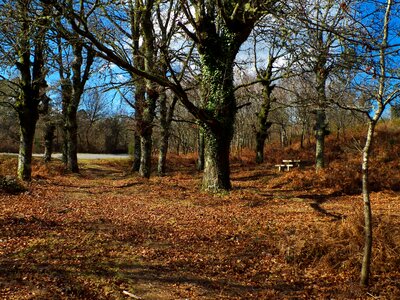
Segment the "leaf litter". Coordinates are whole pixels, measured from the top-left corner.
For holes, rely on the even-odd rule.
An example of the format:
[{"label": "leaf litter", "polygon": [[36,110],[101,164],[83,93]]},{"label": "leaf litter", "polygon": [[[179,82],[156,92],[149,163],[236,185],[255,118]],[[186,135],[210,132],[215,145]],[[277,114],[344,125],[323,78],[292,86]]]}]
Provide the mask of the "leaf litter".
[{"label": "leaf litter", "polygon": [[199,191],[200,174],[196,173],[194,164],[188,163],[175,169],[180,157],[174,157],[169,176],[152,178],[147,180],[128,174],[128,162],[100,161],[95,164],[85,162],[80,176],[65,173],[57,161],[46,167],[37,161],[34,168],[34,179],[25,193],[0,195],[0,297],[6,299],[128,299],[128,293],[144,299],[366,299],[368,293],[380,299],[400,299],[400,244],[399,193],[385,190],[372,193],[375,237],[372,285],[368,291],[357,287],[362,249],[362,202],[360,196],[340,194],[335,186],[312,186],[295,188],[296,175],[311,176],[307,170],[295,170],[289,173],[279,173],[269,164],[257,165],[240,162],[232,163],[233,190],[227,194],[212,195]]}]

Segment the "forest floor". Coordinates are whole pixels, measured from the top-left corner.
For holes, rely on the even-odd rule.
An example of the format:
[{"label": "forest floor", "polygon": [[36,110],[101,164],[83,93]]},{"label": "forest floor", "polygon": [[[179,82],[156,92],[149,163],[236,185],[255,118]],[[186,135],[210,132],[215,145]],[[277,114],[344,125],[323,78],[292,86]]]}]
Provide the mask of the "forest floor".
[{"label": "forest floor", "polygon": [[[201,174],[195,172],[195,160],[190,157],[174,157],[175,163],[165,177],[153,177],[148,180],[126,173],[129,169],[128,160],[83,161],[80,175],[65,174],[59,161],[46,166],[36,161],[34,168],[34,179],[25,193],[13,195],[0,193],[0,299],[400,299],[400,193],[389,191],[372,193],[375,235],[371,285],[368,290],[360,288],[358,284],[363,242],[362,203],[360,195],[343,195],[332,189],[308,188],[295,189],[286,183],[298,170],[278,173],[274,165],[258,165],[237,161],[232,164],[232,192],[212,195],[200,191]],[[0,162],[0,173],[14,172],[15,158],[3,158]]]}]

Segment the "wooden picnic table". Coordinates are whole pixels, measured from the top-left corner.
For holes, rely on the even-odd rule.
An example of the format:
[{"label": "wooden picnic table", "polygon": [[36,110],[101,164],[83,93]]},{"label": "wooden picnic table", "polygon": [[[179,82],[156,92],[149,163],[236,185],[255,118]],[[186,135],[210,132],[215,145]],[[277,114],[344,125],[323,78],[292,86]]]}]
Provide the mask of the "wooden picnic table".
[{"label": "wooden picnic table", "polygon": [[300,167],[301,162],[302,161],[297,159],[295,160],[282,160],[282,164],[278,164],[274,166],[278,167],[278,170],[281,171],[286,169],[286,171],[289,171],[291,167],[297,166],[295,167]]}]

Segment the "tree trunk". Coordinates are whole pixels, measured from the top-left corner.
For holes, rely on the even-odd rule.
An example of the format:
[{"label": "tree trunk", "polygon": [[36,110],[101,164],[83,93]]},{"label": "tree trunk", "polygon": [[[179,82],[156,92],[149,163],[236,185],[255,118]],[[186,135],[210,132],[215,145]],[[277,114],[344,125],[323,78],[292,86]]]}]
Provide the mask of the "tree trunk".
[{"label": "tree trunk", "polygon": [[132,172],[138,172],[140,168],[141,149],[140,137],[135,131],[133,139],[133,155]]},{"label": "tree trunk", "polygon": [[[74,58],[71,64],[72,76],[70,79],[70,71],[65,74],[60,70],[63,109],[66,143],[65,141],[67,158],[66,163],[69,170],[74,173],[78,173],[79,169],[77,156],[78,148],[78,135],[77,112],[78,108],[84,89],[86,83],[90,76],[90,70],[94,60],[94,52],[87,49],[86,64],[84,64],[83,54],[84,48],[82,44],[77,42],[72,45],[73,55]],[[60,63],[62,66],[62,58],[60,58]]]},{"label": "tree trunk", "polygon": [[[159,97],[159,91],[158,91],[155,83],[145,78],[145,97],[143,103],[140,104],[142,113],[139,133],[141,137],[141,162],[139,172],[140,176],[147,178],[149,178],[151,173],[152,136],[153,128],[153,122],[155,115],[156,104]],[[156,68],[155,64],[156,58],[155,39],[153,30],[152,13],[151,9],[145,9],[141,17],[141,27],[143,35],[143,43],[142,48],[144,56],[144,69],[150,72],[154,72]],[[147,3],[151,8],[151,3]]]},{"label": "tree trunk", "polygon": [[264,161],[264,151],[265,143],[267,136],[268,136],[266,132],[262,133],[263,132],[257,132],[256,135],[256,163],[259,164],[263,163]]},{"label": "tree trunk", "polygon": [[315,127],[316,147],[316,169],[317,171],[323,169],[325,166],[324,151],[325,153],[325,136],[327,135],[326,124],[326,117],[325,110],[323,109],[318,109],[316,112],[316,123]]},{"label": "tree trunk", "polygon": [[264,161],[264,152],[265,142],[267,135],[264,135],[259,132],[257,132],[256,135],[256,163],[259,164],[263,163]]},{"label": "tree trunk", "polygon": [[79,169],[77,155],[78,149],[78,137],[77,130],[78,132],[77,115],[77,109],[74,105],[70,104],[67,109],[66,122],[66,126],[67,148],[67,167],[71,172],[75,173],[79,173]]},{"label": "tree trunk", "polygon": [[[326,83],[328,76],[328,70],[326,66],[327,60],[326,55],[319,55],[316,62],[315,69],[316,83],[316,87],[318,107],[316,111],[315,135],[316,141],[316,161],[315,163],[316,171],[323,169],[325,166],[325,159],[324,155],[325,149],[325,136],[329,134],[329,131],[327,130],[326,115],[327,98],[326,95]],[[319,43],[323,37],[318,36]]]},{"label": "tree trunk", "polygon": [[198,146],[198,153],[197,166],[197,170],[199,171],[203,171],[204,169],[205,159],[204,155],[205,141],[204,135],[204,131],[201,126],[199,129]]},{"label": "tree trunk", "polygon": [[90,134],[91,128],[93,125],[92,121],[87,127],[85,134],[86,144],[86,150],[88,153],[92,153],[93,152],[93,148],[95,148],[96,147],[92,147],[90,140]]},{"label": "tree trunk", "polygon": [[230,155],[230,146],[231,136],[228,131],[226,135],[220,131],[216,134],[210,130],[206,130],[205,135],[205,148],[204,159],[205,163],[204,168],[203,181],[202,185],[204,190],[212,192],[218,192],[222,190],[231,190],[229,157]]},{"label": "tree trunk", "polygon": [[44,161],[46,162],[50,162],[52,157],[53,147],[54,133],[56,128],[54,124],[51,123],[51,121],[46,124],[44,138],[44,147],[45,145],[44,154]]},{"label": "tree trunk", "polygon": [[159,150],[158,171],[158,176],[164,176],[166,171],[166,161],[169,145],[170,129],[172,121],[173,115],[178,98],[175,95],[172,100],[171,105],[167,109],[167,96],[164,90],[160,99],[160,116],[161,134],[161,138]]},{"label": "tree trunk", "polygon": [[281,125],[280,134],[281,147],[283,148],[287,146],[288,144],[288,139],[286,130],[284,126],[285,125]]},{"label": "tree trunk", "polygon": [[19,147],[18,168],[18,178],[25,181],[31,181],[31,172],[32,168],[31,163],[32,163],[33,143],[34,139],[35,131],[38,115],[36,111],[25,110],[25,113],[19,115],[20,121],[20,143]]},{"label": "tree trunk", "polygon": [[[19,178],[26,181],[31,180],[31,168],[34,136],[37,122],[39,118],[39,106],[40,102],[47,106],[49,100],[45,94],[47,83],[45,79],[47,73],[44,66],[45,62],[44,54],[46,45],[45,38],[49,23],[49,10],[43,7],[43,14],[36,19],[32,19],[29,10],[31,9],[29,2],[17,1],[16,6],[19,24],[15,27],[20,29],[16,38],[16,43],[15,48],[18,49],[17,54],[16,61],[15,65],[20,74],[18,82],[20,89],[16,98],[15,106],[18,114],[20,129],[20,142],[17,173]],[[36,34],[32,35],[33,31]]]},{"label": "tree trunk", "polygon": [[151,164],[152,144],[153,122],[155,114],[156,103],[158,98],[158,93],[155,88],[153,83],[149,82],[146,88],[147,96],[145,103],[142,103],[144,109],[143,110],[142,117],[139,126],[139,130],[141,146],[141,157],[140,162],[139,175],[146,178],[149,178],[151,174]]},{"label": "tree trunk", "polygon": [[152,132],[151,130],[145,134],[141,134],[141,157],[140,164],[139,175],[146,178],[150,178],[151,172],[151,163],[152,143]]},{"label": "tree trunk", "polygon": [[372,213],[370,200],[369,185],[369,156],[373,139],[373,135],[375,130],[375,124],[373,120],[369,122],[367,137],[363,150],[362,173],[362,191],[364,207],[364,247],[362,264],[360,282],[361,286],[368,286],[369,282],[372,251],[373,234],[372,231]]},{"label": "tree trunk", "polygon": [[163,132],[165,129],[161,131],[162,132],[159,150],[158,169],[158,175],[160,176],[164,176],[166,172],[166,161],[168,150],[169,137],[169,133],[165,134],[167,133]]},{"label": "tree trunk", "polygon": [[265,71],[259,74],[259,79],[261,76],[261,82],[263,86],[262,97],[263,95],[263,102],[259,112],[257,116],[258,118],[258,127],[256,133],[256,163],[260,164],[264,162],[264,151],[265,141],[268,136],[268,131],[272,124],[271,122],[268,122],[268,118],[271,108],[271,104],[273,100],[271,95],[275,87],[273,84],[273,66],[276,59],[270,55],[269,58],[267,67]]},{"label": "tree trunk", "polygon": [[303,149],[304,149],[304,143],[306,131],[306,127],[305,129],[306,124],[304,121],[302,124],[301,134],[300,141],[300,148]]},{"label": "tree trunk", "polygon": [[230,145],[233,137],[235,116],[237,111],[236,100],[234,93],[233,76],[233,67],[234,57],[216,55],[215,51],[208,49],[207,53],[201,54],[202,68],[202,90],[205,109],[204,108],[205,115],[201,121],[204,132],[205,143],[203,183],[202,183],[203,189],[212,192],[217,192],[231,189],[229,157],[230,155]]},{"label": "tree trunk", "polygon": [[64,103],[63,105],[62,112],[63,116],[62,123],[62,163],[63,161],[64,165],[67,165],[68,161],[68,148],[67,133],[66,124],[66,120],[65,118],[66,114],[64,111]]},{"label": "tree trunk", "polygon": [[270,100],[268,100],[268,104],[264,103],[263,107],[258,115],[259,124],[259,128],[256,132],[256,163],[260,164],[264,162],[264,152],[265,142],[268,136],[268,131],[272,124],[272,123],[267,121],[270,108]]}]

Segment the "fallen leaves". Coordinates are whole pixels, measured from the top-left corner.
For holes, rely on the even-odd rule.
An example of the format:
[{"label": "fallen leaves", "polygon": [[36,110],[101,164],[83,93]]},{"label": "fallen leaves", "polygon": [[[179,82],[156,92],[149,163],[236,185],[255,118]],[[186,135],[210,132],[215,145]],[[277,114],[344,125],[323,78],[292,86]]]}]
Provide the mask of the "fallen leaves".
[{"label": "fallen leaves", "polygon": [[[198,191],[199,175],[191,176],[191,165],[189,160],[185,167],[167,177],[146,180],[133,176],[126,176],[124,164],[100,162],[87,168],[83,167],[81,176],[57,174],[50,170],[39,180],[33,181],[28,192],[18,195],[0,195],[0,297],[11,299],[53,298],[64,299],[127,299],[126,291],[143,299],[251,299],[326,298],[347,299],[362,298],[366,294],[354,288],[358,280],[362,234],[359,216],[355,213],[361,206],[359,196],[334,196],[330,190],[286,190],[282,188],[272,188],[266,184],[277,172],[263,165],[234,164],[232,171],[234,189],[229,194],[214,196]],[[379,215],[376,219],[376,240],[377,250],[374,255],[374,282],[370,293],[380,297],[396,298],[400,293],[396,279],[400,279],[398,255],[400,233],[392,228],[399,227],[399,198],[395,192],[373,194],[374,211]],[[340,220],[333,219],[330,214],[341,215]],[[321,210],[314,209],[312,203],[318,203]]]}]

